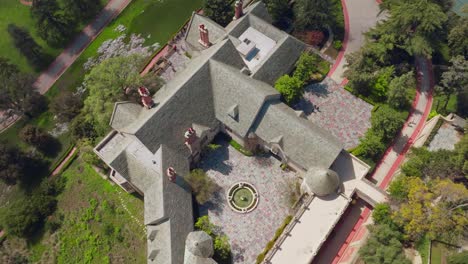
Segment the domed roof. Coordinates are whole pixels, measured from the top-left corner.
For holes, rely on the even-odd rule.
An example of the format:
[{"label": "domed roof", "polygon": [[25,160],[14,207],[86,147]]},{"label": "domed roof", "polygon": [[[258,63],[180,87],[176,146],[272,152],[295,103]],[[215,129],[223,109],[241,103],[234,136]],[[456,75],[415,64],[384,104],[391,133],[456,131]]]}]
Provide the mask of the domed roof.
[{"label": "domed roof", "polygon": [[307,170],[302,183],[303,187],[307,192],[312,193],[318,196],[325,196],[330,194],[335,193],[340,185],[340,179],[338,174],[334,171],[329,169],[325,169],[316,167],[312,167]]},{"label": "domed roof", "polygon": [[213,241],[212,239],[206,232],[202,231],[196,231],[188,234],[186,241],[186,249],[191,253],[196,256],[201,257],[208,258],[212,257],[214,253],[213,246]]}]

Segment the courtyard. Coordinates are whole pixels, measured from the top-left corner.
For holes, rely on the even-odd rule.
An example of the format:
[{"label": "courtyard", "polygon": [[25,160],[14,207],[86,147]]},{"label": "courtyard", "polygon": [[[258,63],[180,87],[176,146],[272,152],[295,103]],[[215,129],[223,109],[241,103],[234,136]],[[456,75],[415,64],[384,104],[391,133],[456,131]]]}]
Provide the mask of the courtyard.
[{"label": "courtyard", "polygon": [[317,125],[329,132],[337,138],[343,143],[345,149],[355,148],[359,143],[359,140],[371,126],[370,119],[373,106],[366,102],[356,97],[344,89],[343,87],[327,77],[320,83],[312,84],[306,87],[303,97],[295,107],[297,110],[301,110],[306,114],[307,118]]},{"label": "courtyard", "polygon": [[[209,151],[203,158],[199,165],[216,184],[220,187],[209,202],[200,207],[200,215],[208,214],[211,222],[216,225],[221,227],[221,231],[229,237],[233,256],[233,263],[255,263],[255,259],[274,236],[275,232],[289,213],[287,189],[288,181],[292,181],[296,177],[294,172],[283,171],[280,167],[281,162],[268,154],[263,154],[251,157],[247,157],[236,150],[225,141],[215,141],[222,147]],[[231,186],[239,182],[246,182],[254,186],[258,192],[259,201],[255,210],[245,214],[234,212],[228,205],[226,193]]]}]

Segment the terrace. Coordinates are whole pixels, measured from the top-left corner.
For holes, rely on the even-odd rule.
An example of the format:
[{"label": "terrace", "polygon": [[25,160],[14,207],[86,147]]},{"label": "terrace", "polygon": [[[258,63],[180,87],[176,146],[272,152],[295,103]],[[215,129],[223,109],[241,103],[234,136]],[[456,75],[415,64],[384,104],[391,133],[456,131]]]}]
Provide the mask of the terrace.
[{"label": "terrace", "polygon": [[[200,208],[200,214],[208,214],[212,223],[221,227],[221,231],[229,237],[232,250],[234,263],[254,263],[256,258],[261,252],[265,246],[274,236],[277,229],[289,213],[289,207],[287,203],[287,181],[295,178],[295,173],[281,170],[280,162],[268,154],[251,157],[245,156],[223,141],[218,143],[221,147],[207,153],[200,163],[200,167],[213,179],[220,188],[213,196],[211,200]],[[247,182],[256,188],[258,195],[258,206],[250,212],[246,213],[237,212],[229,207],[226,196],[229,188],[240,182]]]}]

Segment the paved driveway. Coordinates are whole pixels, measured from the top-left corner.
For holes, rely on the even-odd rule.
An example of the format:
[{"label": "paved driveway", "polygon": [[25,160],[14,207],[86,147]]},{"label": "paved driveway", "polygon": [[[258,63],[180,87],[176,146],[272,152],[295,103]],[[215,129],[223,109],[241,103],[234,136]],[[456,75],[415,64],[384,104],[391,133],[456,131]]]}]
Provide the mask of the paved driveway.
[{"label": "paved driveway", "polygon": [[[379,14],[379,8],[376,0],[343,0],[346,8],[347,14],[345,14],[345,22],[348,25],[347,40],[345,35],[346,48],[344,52],[344,55],[354,52],[360,49],[364,42],[364,37],[363,33],[367,32],[372,27],[381,19],[385,16]],[[342,76],[345,67],[346,61],[345,57],[341,53],[341,59],[337,58],[337,65],[330,77],[338,83],[342,83],[344,79]]]},{"label": "paved driveway", "polygon": [[[223,142],[223,147],[206,155],[199,166],[221,187],[208,204],[200,209],[202,214],[208,213],[211,222],[221,227],[221,231],[229,237],[233,253],[234,263],[244,263],[248,264],[255,263],[255,259],[274,236],[276,230],[288,214],[288,208],[285,188],[287,180],[295,177],[294,173],[280,170],[280,162],[269,155],[248,158]],[[254,185],[259,193],[259,204],[255,210],[246,214],[240,214],[232,211],[227,204],[226,193],[231,186],[240,181],[245,181]]]}]

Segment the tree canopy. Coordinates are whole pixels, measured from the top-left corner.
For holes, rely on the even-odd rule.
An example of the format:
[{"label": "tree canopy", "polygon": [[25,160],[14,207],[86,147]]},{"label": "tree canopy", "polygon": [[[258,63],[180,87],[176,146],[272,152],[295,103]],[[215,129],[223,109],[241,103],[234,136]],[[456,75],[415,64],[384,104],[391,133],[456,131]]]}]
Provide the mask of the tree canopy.
[{"label": "tree canopy", "polygon": [[395,222],[403,227],[406,235],[409,239],[417,240],[426,234],[432,239],[442,239],[449,242],[457,242],[464,233],[465,228],[468,224],[468,212],[465,210],[468,205],[466,202],[468,198],[468,190],[461,184],[456,184],[450,180],[446,179],[442,180],[434,180],[427,183],[416,177],[404,177],[408,194],[406,199],[400,203],[398,210],[394,212],[394,216]]},{"label": "tree canopy", "polygon": [[393,139],[393,138],[403,125],[405,120],[403,119],[402,114],[388,106],[382,105],[372,114],[371,118],[372,130],[376,132],[377,134],[381,136],[384,142],[388,142]]},{"label": "tree canopy", "polygon": [[371,234],[366,244],[360,249],[359,254],[363,261],[367,264],[380,264],[384,263],[393,264],[410,264],[411,262],[406,258],[404,253],[402,244],[400,241],[402,236],[401,233],[389,227],[388,225],[383,224],[381,225],[370,226],[369,229]]},{"label": "tree canopy", "polygon": [[299,79],[296,77],[291,77],[288,75],[283,75],[276,81],[275,85],[275,89],[279,92],[280,92],[286,102],[289,104],[293,103],[302,93],[303,89],[303,82]]},{"label": "tree canopy", "polygon": [[5,183],[9,185],[14,185],[23,178],[24,174],[24,168],[23,170],[24,162],[24,154],[16,148],[0,143],[0,179]]},{"label": "tree canopy", "polygon": [[129,100],[139,102],[139,96],[137,96],[136,88],[143,86],[147,87],[150,91],[155,92],[161,86],[162,82],[160,78],[153,74],[147,74],[141,77],[139,73],[143,59],[141,56],[135,54],[125,57],[121,56],[112,58],[105,60],[96,66],[92,68],[90,72],[85,76],[84,82],[89,93],[88,97],[84,100],[84,111],[86,116],[86,120],[92,124],[99,135],[104,135],[109,129],[109,121],[116,101]]},{"label": "tree canopy", "polygon": [[333,20],[332,14],[334,2],[333,1],[313,0],[295,0],[294,11],[296,19],[295,24],[298,29],[303,30],[322,30],[328,25],[330,25]]},{"label": "tree canopy", "polygon": [[24,114],[30,117],[40,114],[47,106],[45,98],[37,92],[35,88],[32,86],[35,80],[32,75],[20,73],[16,66],[12,65],[6,59],[0,58],[0,110],[7,111],[12,111],[16,114]]},{"label": "tree canopy", "polygon": [[54,47],[60,47],[66,45],[69,39],[74,35],[77,24],[76,20],[71,17],[66,15],[64,11],[60,9],[58,2],[55,0],[33,0],[31,11],[33,17],[36,21],[39,36],[43,39],[50,45]]},{"label": "tree canopy", "polygon": [[409,72],[401,76],[393,78],[391,81],[388,88],[387,99],[387,103],[394,108],[399,109],[408,109],[410,106],[413,100],[416,89],[416,81],[414,77],[413,72]]},{"label": "tree canopy", "polygon": [[212,19],[219,24],[224,27],[225,26],[230,22],[232,21],[234,14],[234,9],[229,0],[204,0],[203,6],[204,14],[205,15]]},{"label": "tree canopy", "polygon": [[203,204],[207,202],[211,197],[217,188],[217,186],[213,180],[207,176],[205,172],[201,169],[194,169],[184,178],[191,187],[196,199],[199,204]]}]

